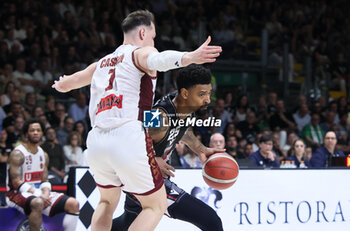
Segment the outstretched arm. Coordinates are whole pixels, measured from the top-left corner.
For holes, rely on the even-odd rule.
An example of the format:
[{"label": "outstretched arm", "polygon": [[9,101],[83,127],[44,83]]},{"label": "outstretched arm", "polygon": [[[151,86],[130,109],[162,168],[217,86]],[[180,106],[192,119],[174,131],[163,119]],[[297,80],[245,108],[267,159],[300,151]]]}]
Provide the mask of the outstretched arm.
[{"label": "outstretched arm", "polygon": [[139,49],[135,50],[134,54],[136,65],[145,72],[150,73],[157,71],[167,71],[169,70],[187,66],[191,64],[196,64],[211,63],[216,61],[216,59],[220,54],[223,49],[219,46],[215,46],[209,45],[211,38],[210,35],[205,42],[201,46],[195,50],[190,52],[183,52],[168,50],[162,52],[158,52],[156,48],[152,47],[143,47]]},{"label": "outstretched arm", "polygon": [[91,82],[93,74],[96,68],[97,62],[90,64],[87,68],[81,71],[79,71],[71,75],[67,75],[61,76],[59,80],[58,81],[54,81],[54,83],[51,88],[55,88],[58,91],[63,93],[89,85]]},{"label": "outstretched arm", "polygon": [[195,136],[193,132],[192,128],[189,128],[185,134],[182,138],[182,140],[191,150],[197,154],[202,164],[207,160],[210,155],[220,152],[224,152],[225,150],[226,149],[221,149],[209,148],[203,145]]}]

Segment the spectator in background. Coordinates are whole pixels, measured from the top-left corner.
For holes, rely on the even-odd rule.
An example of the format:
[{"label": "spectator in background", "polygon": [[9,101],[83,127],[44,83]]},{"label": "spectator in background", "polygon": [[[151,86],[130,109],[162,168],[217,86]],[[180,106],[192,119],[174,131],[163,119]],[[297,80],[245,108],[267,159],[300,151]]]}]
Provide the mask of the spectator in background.
[{"label": "spectator in background", "polygon": [[302,139],[298,139],[294,141],[290,150],[289,151],[289,157],[285,160],[292,161],[293,161],[296,167],[299,168],[307,168],[309,164],[309,160],[306,157],[306,152],[305,154],[306,146],[303,140]]},{"label": "spectator in background", "polygon": [[50,95],[48,95],[45,99],[45,115],[47,119],[50,124],[53,122],[55,115],[55,103],[56,101],[54,96]]},{"label": "spectator in background", "polygon": [[245,158],[244,154],[238,150],[238,145],[237,138],[234,136],[230,136],[225,140],[227,140],[226,145],[226,153],[230,155],[236,159],[241,159]]},{"label": "spectator in background", "polygon": [[291,131],[292,132],[288,132],[287,137],[287,141],[286,143],[282,148],[283,151],[288,154],[288,152],[292,147],[294,142],[298,137],[295,132]]},{"label": "spectator in background", "polygon": [[270,117],[276,113],[277,109],[277,97],[278,97],[276,92],[269,92],[268,97],[268,102],[267,106],[268,118],[270,121]]},{"label": "spectator in background", "polygon": [[280,133],[278,132],[273,132],[272,136],[273,138],[273,147],[272,151],[273,151],[275,156],[278,160],[279,162],[287,158],[287,152],[286,152],[281,148],[280,141]]},{"label": "spectator in background", "polygon": [[266,101],[266,97],[263,95],[259,97],[259,102],[255,109],[257,120],[257,124],[260,130],[262,130],[266,128],[269,128],[269,116],[268,109]]},{"label": "spectator in background", "polygon": [[311,116],[311,123],[308,124],[303,128],[302,133],[302,137],[308,146],[314,147],[318,147],[323,143],[324,131],[321,127],[319,123],[320,123],[320,117],[317,113],[313,113]]},{"label": "spectator in background", "polygon": [[346,80],[349,75],[349,64],[345,61],[344,54],[343,52],[339,52],[336,57],[336,59],[331,68],[332,80],[331,79],[330,89],[336,89],[341,91],[346,92]]},{"label": "spectator in background", "polygon": [[335,114],[335,115],[333,123],[336,124],[338,124],[340,119],[339,117],[338,108],[338,103],[335,101],[333,101],[329,103],[329,109],[327,109]]},{"label": "spectator in background", "polygon": [[335,125],[335,122],[334,124],[336,114],[332,111],[328,111],[326,112],[325,121],[320,125],[324,132],[326,132],[332,129],[333,125]]},{"label": "spectator in background", "polygon": [[225,105],[224,109],[229,112],[231,118],[233,117],[234,113],[234,107],[232,101],[233,95],[232,97],[232,92],[227,92],[225,95]]},{"label": "spectator in background", "polygon": [[224,149],[225,147],[225,137],[220,133],[214,133],[212,136],[211,134],[209,146],[211,148]]},{"label": "spectator in background", "polygon": [[343,96],[339,98],[338,101],[338,108],[337,106],[339,116],[345,114],[349,113],[348,112],[348,106],[347,102],[346,97]]},{"label": "spectator in background", "polygon": [[13,147],[8,144],[7,141],[7,131],[5,130],[1,130],[0,135],[0,163],[7,163],[9,155],[13,149]]},{"label": "spectator in background", "polygon": [[232,118],[230,117],[230,113],[224,109],[225,107],[225,103],[224,99],[218,99],[216,102],[216,104],[213,109],[211,115],[212,116],[221,120],[221,125],[217,132],[222,134],[223,133],[225,128],[228,123],[232,122]]},{"label": "spectator in background", "polygon": [[301,134],[302,130],[305,125],[309,124],[311,120],[311,116],[310,116],[308,107],[306,103],[302,103],[304,104],[301,104],[298,110],[293,114],[293,118],[297,125],[298,133]]},{"label": "spectator in background", "polygon": [[258,134],[260,130],[257,124],[257,120],[256,117],[255,112],[251,111],[247,113],[246,118],[246,119],[242,121],[237,124],[237,129],[241,131],[242,131],[242,136],[247,139],[248,143],[254,143],[256,135]]},{"label": "spectator in background", "polygon": [[15,32],[14,28],[9,28],[9,30],[8,30],[6,35],[6,39],[2,40],[6,43],[8,47],[8,49],[10,49],[14,46],[18,46],[20,52],[23,52],[24,48],[22,43],[17,39],[15,37]]},{"label": "spectator in background", "polygon": [[278,131],[285,130],[283,131],[295,130],[296,128],[294,120],[291,114],[287,113],[284,105],[284,101],[282,99],[278,99],[280,100],[277,100],[276,108],[276,112],[270,118],[270,126],[273,132],[274,131]]},{"label": "spectator in background", "polygon": [[25,111],[24,112],[25,118],[26,120],[30,118],[31,117],[35,107],[37,106],[37,97],[35,93],[28,93],[25,95],[25,99],[23,107]]},{"label": "spectator in background", "polygon": [[67,138],[72,131],[74,126],[74,121],[71,117],[67,116],[64,120],[64,123],[63,128],[58,129],[56,133],[57,139],[58,139],[58,143],[63,147],[65,144],[66,146]]},{"label": "spectator in background", "polygon": [[7,117],[3,120],[3,129],[6,129],[8,133],[8,138],[7,140],[8,144],[12,145],[17,142],[20,138],[21,131],[24,121],[24,119],[23,108],[21,104],[17,102],[13,102],[12,104],[11,102],[11,113],[9,113]]},{"label": "spectator in background", "polygon": [[301,106],[305,104],[308,105],[307,103],[307,99],[305,95],[304,94],[300,94],[298,97],[297,106],[294,108],[293,113],[298,112],[296,111],[300,110]]},{"label": "spectator in background", "polygon": [[223,134],[225,138],[228,138],[230,136],[235,136],[239,139],[242,138],[242,134],[240,130],[236,129],[235,123],[231,122],[227,124]]},{"label": "spectator in background", "polygon": [[312,148],[307,146],[306,145],[305,152],[305,161],[311,162],[310,161],[312,157]]},{"label": "spectator in background", "polygon": [[3,107],[6,105],[9,105],[11,102],[11,94],[15,91],[16,87],[14,82],[10,81],[6,83],[5,87],[4,92],[0,97],[0,106]]},{"label": "spectator in background", "polygon": [[20,141],[24,141],[22,139],[22,129],[25,121],[23,116],[19,115],[14,120],[14,131],[12,133],[8,132],[8,141],[11,142],[14,147],[15,147],[16,143]]},{"label": "spectator in background", "polygon": [[16,69],[13,73],[13,75],[14,79],[20,83],[20,87],[22,88],[24,92],[22,93],[34,93],[35,91],[35,86],[37,85],[37,81],[35,80],[34,80],[33,76],[26,72],[26,65],[25,60],[20,58],[21,59],[17,59],[16,64]]},{"label": "spectator in background", "polygon": [[63,148],[64,154],[66,160],[65,165],[65,170],[68,174],[70,167],[77,166],[81,166],[84,164],[84,160],[83,151],[81,147],[81,136],[78,132],[74,131],[72,131],[67,138],[67,140],[66,144]]},{"label": "spectator in background", "polygon": [[321,108],[320,110],[323,114],[327,109],[327,100],[325,96],[321,95],[318,100],[318,101],[320,104],[320,108]]},{"label": "spectator in background", "polygon": [[349,136],[350,126],[348,120],[348,114],[342,114],[340,118],[340,122],[338,126],[337,127],[337,139],[338,139],[337,143],[336,148],[341,150],[345,153],[350,153],[350,141]]},{"label": "spectator in background", "polygon": [[334,131],[329,131],[325,133],[323,144],[324,142],[324,145],[318,148],[312,155],[312,157],[310,161],[310,167],[317,168],[327,167],[331,164],[330,162],[332,157],[345,156],[343,152],[343,151],[336,149],[337,139],[336,135]]},{"label": "spectator in background", "polygon": [[252,144],[253,152],[255,152],[259,150],[259,142],[262,135],[262,133],[258,133],[255,138],[255,142],[253,143]]},{"label": "spectator in background", "polygon": [[[13,70],[13,66],[10,64],[8,63],[4,65],[4,70],[3,68],[2,74],[0,71],[0,83],[2,87],[0,87],[0,91],[3,92],[4,90],[4,85],[5,87],[8,83],[9,82],[13,80],[13,75],[12,77]],[[1,104],[1,97],[0,99],[0,106]],[[0,40],[1,42],[1,38]],[[0,51],[1,53],[1,49]]]},{"label": "spectator in background", "polygon": [[337,127],[338,129],[338,134],[336,135],[340,136],[347,135],[350,131],[350,125],[348,119],[348,114],[346,113],[342,114],[341,113],[340,120],[340,121]]},{"label": "spectator in background", "polygon": [[322,106],[321,108],[321,103],[319,101],[315,101],[312,105],[312,110],[311,114],[315,114],[315,113],[319,115],[320,119],[320,121],[322,124],[325,120],[323,113]]},{"label": "spectator in background", "polygon": [[237,150],[242,153],[244,152],[244,148],[248,143],[247,139],[243,138],[242,138],[238,140],[238,145]]},{"label": "spectator in background", "polygon": [[248,97],[246,95],[242,95],[238,98],[237,103],[235,109],[234,121],[238,123],[239,122],[246,120],[246,116],[249,108],[248,101]]},{"label": "spectator in background", "polygon": [[84,119],[87,111],[88,111],[86,96],[84,93],[79,93],[77,97],[76,98],[76,102],[71,105],[68,111],[68,116],[72,117],[75,122]]},{"label": "spectator in background", "polygon": [[244,153],[244,158],[248,158],[253,152],[253,149],[252,144],[247,143],[244,148],[244,152],[243,155]]},{"label": "spectator in background", "polygon": [[60,103],[58,103],[55,107],[54,115],[51,119],[51,122],[49,119],[50,124],[56,129],[62,129],[64,126],[64,121],[67,116],[66,110],[64,105]]},{"label": "spectator in background", "polygon": [[86,141],[88,132],[86,130],[83,122],[81,120],[76,122],[75,122],[74,126],[73,131],[77,131],[80,134],[81,138],[81,145],[80,145],[83,150],[87,149],[86,148]]},{"label": "spectator in background", "polygon": [[[34,71],[33,76],[34,79],[37,80],[39,89],[38,87],[36,90],[37,93],[45,93],[44,90],[45,92],[46,88],[50,89],[50,86],[49,86],[52,82],[52,75],[48,70],[48,63],[46,59],[43,59],[40,61],[39,68]],[[43,94],[45,95],[47,94]]]},{"label": "spectator in background", "polygon": [[52,128],[47,128],[45,132],[45,141],[41,146],[46,153],[48,154],[50,162],[49,163],[48,169],[49,173],[49,181],[54,184],[58,184],[62,183],[64,178],[66,174],[65,169],[65,163],[64,154],[62,146],[58,144],[58,141],[56,137],[56,133],[54,129]]},{"label": "spectator in background", "polygon": [[272,151],[273,145],[273,137],[270,135],[266,134],[262,135],[259,141],[259,150],[255,152],[252,153],[249,157],[250,160],[251,158],[254,162],[255,166],[270,167],[276,167],[276,168],[280,166],[279,162]]},{"label": "spectator in background", "polygon": [[64,16],[67,11],[71,11],[70,12],[73,16],[77,16],[76,9],[72,3],[71,4],[71,0],[62,0],[64,1],[60,1],[59,6],[59,10],[61,17],[65,17]]}]

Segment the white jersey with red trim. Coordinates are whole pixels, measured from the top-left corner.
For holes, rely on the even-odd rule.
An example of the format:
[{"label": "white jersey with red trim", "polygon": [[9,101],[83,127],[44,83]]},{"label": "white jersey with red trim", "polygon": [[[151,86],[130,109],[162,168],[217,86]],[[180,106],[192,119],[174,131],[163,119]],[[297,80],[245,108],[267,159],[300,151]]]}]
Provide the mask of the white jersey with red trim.
[{"label": "white jersey with red trim", "polygon": [[15,148],[15,150],[19,150],[24,156],[24,162],[22,166],[23,173],[22,178],[24,181],[29,183],[36,187],[40,184],[42,180],[43,172],[45,165],[45,157],[43,149],[39,146],[38,147],[38,152],[34,154],[30,152],[21,144]]},{"label": "white jersey with red trim", "polygon": [[112,53],[104,57],[98,61],[96,69],[94,72],[91,83],[91,94],[89,108],[89,112],[92,127],[96,126],[103,129],[108,129],[118,127],[128,122],[138,120],[142,121],[143,114],[143,110],[150,110],[152,106],[156,84],[156,77],[152,77],[143,72],[135,66],[133,54],[139,47],[130,45],[121,45]]}]

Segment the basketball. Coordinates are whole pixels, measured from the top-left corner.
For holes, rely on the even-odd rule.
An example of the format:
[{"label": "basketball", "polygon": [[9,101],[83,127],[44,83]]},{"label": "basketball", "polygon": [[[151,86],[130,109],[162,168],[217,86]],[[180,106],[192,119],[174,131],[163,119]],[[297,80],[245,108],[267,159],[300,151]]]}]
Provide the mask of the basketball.
[{"label": "basketball", "polygon": [[234,158],[227,154],[223,153],[216,153],[209,157],[207,161],[204,164],[202,170],[202,174],[205,181],[210,187],[221,190],[222,189],[226,189],[232,186],[236,182],[239,172],[239,167],[237,163]]}]

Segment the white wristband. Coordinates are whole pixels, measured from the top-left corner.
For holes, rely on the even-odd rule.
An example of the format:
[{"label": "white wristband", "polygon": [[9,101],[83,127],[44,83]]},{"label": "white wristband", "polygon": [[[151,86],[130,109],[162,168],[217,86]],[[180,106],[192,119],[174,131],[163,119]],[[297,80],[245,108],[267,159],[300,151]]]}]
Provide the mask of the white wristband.
[{"label": "white wristband", "polygon": [[46,188],[50,190],[51,192],[51,183],[49,182],[43,182],[42,184],[41,182],[40,189]]},{"label": "white wristband", "polygon": [[22,183],[22,184],[19,188],[18,190],[22,193],[26,192],[32,187],[29,183],[26,182]]},{"label": "white wristband", "polygon": [[153,52],[148,55],[147,61],[147,65],[150,70],[155,70],[164,72],[173,69],[179,68],[183,66],[181,61],[184,54],[188,53],[186,52],[182,52],[170,50],[166,50],[168,51],[158,52]]}]

